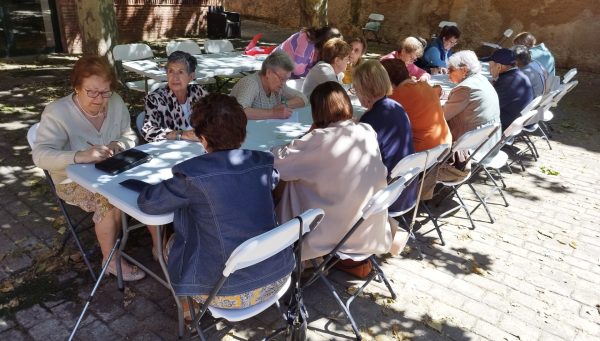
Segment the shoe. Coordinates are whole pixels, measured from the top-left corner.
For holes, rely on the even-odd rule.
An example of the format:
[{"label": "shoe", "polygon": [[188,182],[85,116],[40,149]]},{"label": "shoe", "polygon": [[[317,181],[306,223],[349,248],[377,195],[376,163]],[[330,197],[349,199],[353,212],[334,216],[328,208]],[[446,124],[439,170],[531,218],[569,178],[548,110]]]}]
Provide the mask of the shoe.
[{"label": "shoe", "polygon": [[[146,273],[139,268],[139,267],[131,265],[131,271],[129,272],[122,271],[123,282],[124,281],[137,281],[142,279],[146,277]],[[107,272],[117,277],[117,274],[116,265],[112,265],[115,263],[109,265],[107,268]],[[122,265],[122,270],[124,270],[123,267]]]}]

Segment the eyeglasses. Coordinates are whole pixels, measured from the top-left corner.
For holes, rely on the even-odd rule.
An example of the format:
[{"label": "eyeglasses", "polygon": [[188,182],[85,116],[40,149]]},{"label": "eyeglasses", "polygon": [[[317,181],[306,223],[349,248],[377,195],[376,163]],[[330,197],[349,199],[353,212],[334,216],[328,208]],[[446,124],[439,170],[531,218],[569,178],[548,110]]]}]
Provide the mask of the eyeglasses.
[{"label": "eyeglasses", "polygon": [[111,91],[105,91],[99,92],[101,91],[91,90],[85,89],[86,93],[89,98],[97,98],[100,94],[102,97],[103,98],[109,98],[111,97],[113,92]]},{"label": "eyeglasses", "polygon": [[446,40],[444,41],[448,43],[452,46],[454,46],[458,43],[458,39],[450,39],[452,38]]},{"label": "eyeglasses", "polygon": [[272,70],[271,70],[273,74],[277,75],[276,76],[282,84],[287,82],[289,80],[289,76],[285,75],[287,76],[282,76],[280,75],[276,72]]}]

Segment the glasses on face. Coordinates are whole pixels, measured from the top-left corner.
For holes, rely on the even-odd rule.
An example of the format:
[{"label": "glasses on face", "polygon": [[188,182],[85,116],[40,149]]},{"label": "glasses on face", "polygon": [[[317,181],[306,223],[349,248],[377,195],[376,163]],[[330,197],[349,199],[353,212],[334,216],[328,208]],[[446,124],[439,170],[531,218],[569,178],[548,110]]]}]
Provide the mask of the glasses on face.
[{"label": "glasses on face", "polygon": [[450,38],[450,39],[445,40],[450,46],[454,46],[458,43],[458,39],[454,39]]},{"label": "glasses on face", "polygon": [[272,70],[272,73],[276,75],[276,76],[282,84],[287,82],[288,79],[289,81],[289,76],[287,74],[284,76],[282,76],[276,72]]},{"label": "glasses on face", "polygon": [[102,98],[109,98],[111,97],[113,92],[111,91],[102,91],[91,90],[85,89],[86,93],[89,98],[97,98],[100,94]]}]

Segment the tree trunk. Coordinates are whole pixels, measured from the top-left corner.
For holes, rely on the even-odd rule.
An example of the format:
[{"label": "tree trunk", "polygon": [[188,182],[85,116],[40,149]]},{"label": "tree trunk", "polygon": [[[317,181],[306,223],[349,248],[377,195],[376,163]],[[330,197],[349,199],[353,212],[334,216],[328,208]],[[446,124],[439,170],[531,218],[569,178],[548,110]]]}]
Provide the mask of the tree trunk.
[{"label": "tree trunk", "polygon": [[328,25],[327,9],[328,1],[326,0],[297,0],[300,8],[300,25],[304,27],[320,27]]},{"label": "tree trunk", "polygon": [[117,35],[118,31],[117,27],[116,14],[113,0],[75,0],[76,5],[82,42],[82,52],[88,54],[94,54],[107,56],[112,63],[112,47],[117,44]]}]

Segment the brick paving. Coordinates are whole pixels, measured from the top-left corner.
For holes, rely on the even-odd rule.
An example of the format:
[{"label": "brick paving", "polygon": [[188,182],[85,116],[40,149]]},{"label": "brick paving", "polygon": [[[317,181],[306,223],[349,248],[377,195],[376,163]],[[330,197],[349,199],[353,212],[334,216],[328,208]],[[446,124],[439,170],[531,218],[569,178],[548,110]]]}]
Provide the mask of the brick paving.
[{"label": "brick paving", "polygon": [[[600,161],[598,99],[593,94],[599,83],[593,74],[581,73],[579,86],[563,102],[553,125],[552,151],[542,140],[536,143],[542,157],[536,162],[527,159],[524,173],[514,164],[512,174],[504,173],[508,187],[505,192],[510,205],[504,208],[498,195],[489,200],[496,222],[492,225],[481,207],[473,214],[477,227],[471,231],[462,211],[444,221],[443,233],[447,246],[441,246],[431,232],[423,240],[424,261],[417,260],[415,252],[409,248],[399,257],[382,259],[381,264],[399,297],[391,301],[384,286],[374,282],[351,307],[365,339],[386,340],[600,340],[600,205],[600,178],[595,170]],[[93,285],[71,246],[58,256],[53,253],[61,239],[59,214],[39,171],[33,167],[24,134],[33,120],[22,123],[2,124],[4,153],[0,162],[0,217],[0,281],[14,283],[15,290],[0,285],[0,340],[63,340],[67,338]],[[77,334],[78,340],[176,340],[176,309],[169,292],[150,278],[128,285],[124,292],[118,290],[113,276],[104,280]],[[351,339],[353,335],[347,321],[339,315],[335,302],[319,283],[306,292],[305,301],[310,313],[309,336],[310,340],[330,340]],[[273,308],[253,319],[234,325],[221,324],[212,339],[258,339],[279,326],[282,322]],[[140,230],[130,244],[133,254],[152,264],[148,237]],[[332,276],[340,293],[360,282],[335,271]],[[18,306],[6,310],[7,300],[1,296],[17,298]],[[467,204],[473,206],[469,190],[463,188]],[[542,170],[558,171],[558,175],[548,175]],[[476,187],[484,192],[486,185],[479,183]],[[432,227],[430,222],[420,230],[425,231]]]}]

